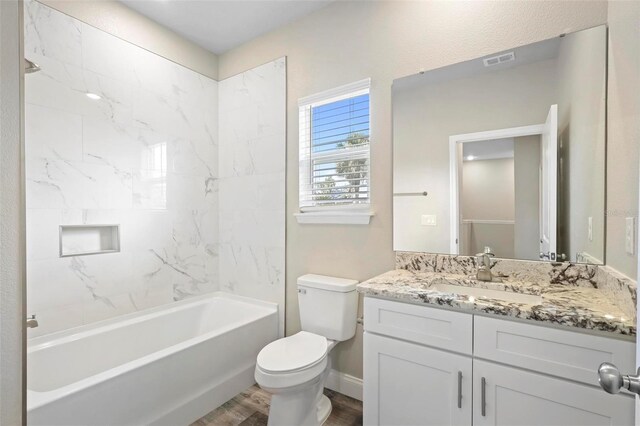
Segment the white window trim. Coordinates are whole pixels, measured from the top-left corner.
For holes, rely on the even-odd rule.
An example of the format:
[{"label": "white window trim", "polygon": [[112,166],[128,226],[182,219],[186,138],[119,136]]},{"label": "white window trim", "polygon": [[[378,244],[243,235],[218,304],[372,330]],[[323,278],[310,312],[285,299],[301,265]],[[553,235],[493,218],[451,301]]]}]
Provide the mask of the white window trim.
[{"label": "white window trim", "polygon": [[[299,212],[294,214],[299,224],[333,224],[368,225],[374,213],[371,209],[371,193],[369,193],[369,201],[365,203],[359,203],[331,206],[308,206],[301,208]],[[370,93],[371,79],[367,78],[359,81],[341,86],[299,99],[298,106],[302,108],[321,105],[365,94]],[[299,130],[299,141],[304,140],[309,131],[308,126],[301,124]],[[308,173],[310,165],[300,164],[299,168],[300,180],[304,178]],[[370,128],[369,159],[371,154],[371,130]],[[369,181],[371,181],[371,167],[369,168]]]},{"label": "white window trim", "polygon": [[323,211],[307,211],[294,214],[299,224],[334,224],[357,225],[368,225],[374,213],[368,210],[364,211],[356,211],[350,212],[345,210]]}]

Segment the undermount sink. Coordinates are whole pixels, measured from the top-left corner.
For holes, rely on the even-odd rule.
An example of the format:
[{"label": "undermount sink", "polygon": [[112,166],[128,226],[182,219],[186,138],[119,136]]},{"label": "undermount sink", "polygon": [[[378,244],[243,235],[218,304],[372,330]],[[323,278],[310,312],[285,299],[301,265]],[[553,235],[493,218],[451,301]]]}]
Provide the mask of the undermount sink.
[{"label": "undermount sink", "polygon": [[483,298],[502,300],[508,302],[533,305],[538,305],[542,303],[542,297],[538,295],[519,293],[508,291],[488,289],[476,287],[470,287],[447,284],[441,283],[437,283],[430,287],[431,290],[434,290],[439,292],[464,295],[478,299],[485,299]]}]

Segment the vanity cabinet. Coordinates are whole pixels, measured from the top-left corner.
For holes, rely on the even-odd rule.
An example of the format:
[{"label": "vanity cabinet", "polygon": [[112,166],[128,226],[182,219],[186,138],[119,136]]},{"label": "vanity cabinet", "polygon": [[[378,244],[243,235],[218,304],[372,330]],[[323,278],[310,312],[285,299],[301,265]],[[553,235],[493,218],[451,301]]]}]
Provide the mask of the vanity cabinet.
[{"label": "vanity cabinet", "polygon": [[472,417],[472,357],[455,354],[400,340],[367,333],[364,343],[364,361],[367,371],[364,381],[365,424],[376,425],[470,425]]},{"label": "vanity cabinet", "polygon": [[605,393],[602,389],[495,363],[474,359],[473,364],[473,379],[474,393],[473,426],[522,426],[537,425],[541,426],[594,425],[632,425],[634,421],[634,398],[623,395],[614,396]]},{"label": "vanity cabinet", "polygon": [[365,323],[364,348],[364,425],[371,425],[582,425],[631,425],[634,420],[634,398],[629,395],[609,395],[598,387],[596,369],[601,362],[613,362],[627,371],[635,370],[635,346],[633,342],[611,338],[406,303],[366,297],[364,313]]}]

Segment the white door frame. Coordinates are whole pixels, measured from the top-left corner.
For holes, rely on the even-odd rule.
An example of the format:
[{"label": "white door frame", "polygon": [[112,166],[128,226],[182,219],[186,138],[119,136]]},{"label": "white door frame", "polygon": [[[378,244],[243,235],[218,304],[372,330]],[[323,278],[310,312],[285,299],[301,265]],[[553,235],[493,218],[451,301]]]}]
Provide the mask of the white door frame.
[{"label": "white door frame", "polygon": [[532,125],[479,132],[449,136],[450,156],[449,154],[450,184],[450,253],[455,254],[459,254],[459,205],[458,176],[459,172],[458,159],[458,146],[464,143],[479,142],[489,140],[521,137],[535,135],[540,135],[544,132],[545,124]]}]

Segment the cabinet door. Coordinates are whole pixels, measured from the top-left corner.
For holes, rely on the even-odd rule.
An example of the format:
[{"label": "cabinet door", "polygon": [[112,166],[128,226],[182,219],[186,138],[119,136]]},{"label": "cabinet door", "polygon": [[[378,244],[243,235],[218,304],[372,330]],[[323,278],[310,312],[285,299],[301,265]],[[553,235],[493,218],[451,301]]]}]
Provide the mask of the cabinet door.
[{"label": "cabinet door", "polygon": [[550,426],[554,425],[563,426],[578,425],[582,426],[599,425],[631,425],[634,421],[634,399],[626,395],[610,395],[595,387],[483,361],[474,360],[473,367],[474,395],[473,426],[495,425],[514,426]]},{"label": "cabinet door", "polygon": [[468,357],[430,348],[415,344],[365,332],[364,339],[364,425],[391,425],[395,426],[408,425],[471,425],[472,359]]}]

